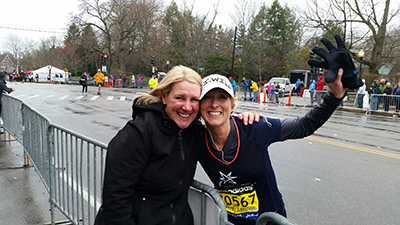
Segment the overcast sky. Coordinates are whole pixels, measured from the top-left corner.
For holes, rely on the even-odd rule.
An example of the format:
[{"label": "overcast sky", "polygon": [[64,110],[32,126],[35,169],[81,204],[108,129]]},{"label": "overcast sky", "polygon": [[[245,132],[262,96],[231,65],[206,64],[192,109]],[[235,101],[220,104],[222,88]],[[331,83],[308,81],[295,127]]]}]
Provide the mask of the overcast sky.
[{"label": "overcast sky", "polygon": [[[77,12],[78,8],[78,0],[36,0],[32,1],[22,0],[3,0],[1,4],[2,12],[0,23],[0,53],[6,51],[6,46],[7,38],[12,34],[24,39],[32,39],[36,41],[48,38],[52,36],[63,37],[65,33],[60,33],[65,31],[69,21],[68,17],[70,12]],[[228,26],[232,25],[229,14],[234,13],[234,5],[232,0],[219,0],[219,16],[216,19],[216,23]],[[218,0],[198,0],[194,2],[195,8],[200,14],[208,12],[212,9],[213,5],[217,3]],[[180,8],[184,1],[190,3],[194,0],[175,0]],[[301,1],[289,0],[278,0],[282,4],[293,2],[299,2]],[[259,0],[264,2],[268,5],[271,5],[274,0]],[[164,0],[165,4],[169,4],[172,0]],[[45,31],[54,31],[59,33],[43,32]],[[30,30],[40,30],[40,32]]]}]

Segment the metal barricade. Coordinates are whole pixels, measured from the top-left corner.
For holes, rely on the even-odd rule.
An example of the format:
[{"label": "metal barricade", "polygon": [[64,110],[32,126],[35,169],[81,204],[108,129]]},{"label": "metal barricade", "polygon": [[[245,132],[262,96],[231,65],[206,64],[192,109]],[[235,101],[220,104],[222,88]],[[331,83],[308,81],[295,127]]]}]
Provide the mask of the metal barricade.
[{"label": "metal barricade", "polygon": [[387,112],[390,111],[394,111],[399,112],[400,110],[400,96],[396,95],[375,94],[374,94],[371,95],[370,104],[370,110],[382,110]]},{"label": "metal barricade", "polygon": [[307,89],[305,89],[303,93],[304,106],[311,106],[319,104],[317,103],[323,101],[323,98],[327,92],[326,90],[320,91],[310,91]]},{"label": "metal barricade", "polygon": [[69,220],[75,224],[93,224],[96,215],[101,203],[102,186],[104,178],[104,171],[107,146],[105,144],[79,134],[55,124],[51,124],[49,130],[51,141],[50,151],[53,152],[53,158],[51,166],[52,170],[53,185],[50,194],[50,203],[57,207]]},{"label": "metal barricade", "polygon": [[23,134],[22,113],[21,114],[23,102],[22,101],[14,97],[9,95],[3,94],[1,99],[2,103],[2,116],[1,116],[3,120],[4,126],[13,137],[22,144],[23,142]]},{"label": "metal barricade", "polygon": [[[102,186],[104,178],[106,151],[107,145],[52,123],[43,115],[34,109],[24,104],[22,100],[6,95],[3,98],[3,112],[4,128],[18,140],[24,146],[24,152],[28,154],[35,168],[49,193],[51,224],[55,225],[55,207],[72,223],[76,225],[93,224],[98,209],[101,205]],[[189,193],[189,203],[192,208],[196,225],[214,224],[231,225],[228,221],[225,206],[220,196],[213,188],[194,180]]]},{"label": "metal barricade", "polygon": [[295,224],[291,222],[286,218],[277,213],[273,212],[264,212],[258,219],[256,225],[265,225],[269,222],[272,222],[277,225],[295,225]]}]

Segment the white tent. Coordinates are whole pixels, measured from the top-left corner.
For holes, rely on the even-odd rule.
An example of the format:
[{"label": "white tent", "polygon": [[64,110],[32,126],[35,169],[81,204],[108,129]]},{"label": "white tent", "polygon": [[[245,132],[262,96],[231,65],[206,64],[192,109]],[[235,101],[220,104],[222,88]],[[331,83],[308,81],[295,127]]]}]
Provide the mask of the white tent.
[{"label": "white tent", "polygon": [[33,76],[34,75],[38,74],[39,76],[39,82],[47,82],[49,74],[50,74],[50,81],[53,82],[55,81],[58,82],[64,83],[69,80],[71,74],[60,69],[50,65],[46,65],[48,66],[45,66],[36,70],[32,71]]}]

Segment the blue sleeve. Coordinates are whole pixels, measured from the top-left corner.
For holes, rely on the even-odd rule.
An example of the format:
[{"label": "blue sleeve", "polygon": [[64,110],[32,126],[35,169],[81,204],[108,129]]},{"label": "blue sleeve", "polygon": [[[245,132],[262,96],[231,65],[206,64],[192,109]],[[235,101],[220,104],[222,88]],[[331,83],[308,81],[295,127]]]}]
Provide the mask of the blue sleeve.
[{"label": "blue sleeve", "polygon": [[244,125],[243,122],[236,117],[234,117],[238,125],[241,140],[242,139],[246,139],[251,142],[255,142],[261,146],[268,147],[271,143],[279,141],[280,136],[281,132],[281,122],[279,119],[267,118],[266,117],[258,122],[251,125]]}]

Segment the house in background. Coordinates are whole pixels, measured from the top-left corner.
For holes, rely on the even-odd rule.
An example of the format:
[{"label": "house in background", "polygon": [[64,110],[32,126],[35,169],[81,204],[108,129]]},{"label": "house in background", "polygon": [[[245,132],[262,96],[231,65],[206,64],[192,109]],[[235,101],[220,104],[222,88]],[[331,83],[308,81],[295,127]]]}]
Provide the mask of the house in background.
[{"label": "house in background", "polygon": [[6,54],[1,54],[0,57],[0,70],[3,70],[7,72],[7,73],[9,72],[13,72],[15,70],[15,66],[10,57]]}]

